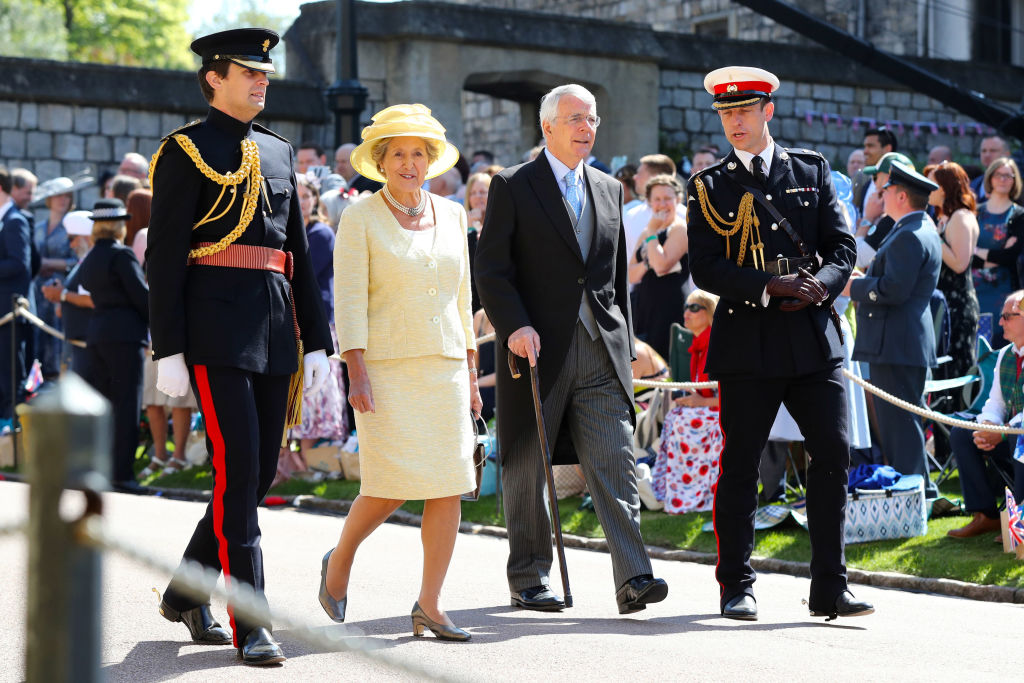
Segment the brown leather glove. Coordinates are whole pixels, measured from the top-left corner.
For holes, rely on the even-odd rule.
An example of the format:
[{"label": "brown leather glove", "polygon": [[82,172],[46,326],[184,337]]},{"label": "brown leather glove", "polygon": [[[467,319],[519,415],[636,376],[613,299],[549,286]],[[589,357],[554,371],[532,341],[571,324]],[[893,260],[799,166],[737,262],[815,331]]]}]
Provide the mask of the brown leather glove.
[{"label": "brown leather glove", "polygon": [[810,304],[824,301],[828,295],[827,289],[822,282],[801,267],[799,274],[790,274],[783,276],[775,276],[768,282],[767,293],[771,296],[776,296],[784,299],[779,309],[788,312],[800,310]]}]

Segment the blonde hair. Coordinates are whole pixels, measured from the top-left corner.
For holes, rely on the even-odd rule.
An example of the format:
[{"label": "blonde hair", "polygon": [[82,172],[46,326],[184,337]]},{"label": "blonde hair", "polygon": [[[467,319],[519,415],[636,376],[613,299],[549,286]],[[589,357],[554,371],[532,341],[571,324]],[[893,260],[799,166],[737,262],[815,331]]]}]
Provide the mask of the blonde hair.
[{"label": "blonde hair", "polygon": [[93,240],[106,239],[123,240],[127,232],[127,225],[126,220],[122,219],[116,220],[94,220],[91,235]]},{"label": "blonde hair", "polygon": [[1012,172],[1014,177],[1013,185],[1010,191],[1009,196],[1011,200],[1015,199],[1021,195],[1022,187],[1024,184],[1020,171],[1016,163],[1012,158],[1006,157],[1002,157],[993,161],[986,170],[984,175],[983,184],[986,194],[990,196],[992,192],[992,177],[997,170],[1003,167],[1009,168]]},{"label": "blonde hair", "polygon": [[696,289],[687,297],[687,302],[697,303],[704,306],[709,316],[713,316],[719,300],[718,296],[704,290]]},{"label": "blonde hair", "polygon": [[492,176],[485,172],[479,172],[471,175],[467,180],[465,188],[465,206],[467,210],[472,208],[469,204],[472,190],[477,183],[483,182],[489,186]]},{"label": "blonde hair", "polygon": [[[370,151],[370,157],[377,167],[379,172],[384,173],[382,163],[392,137],[385,137],[375,142]],[[428,165],[434,163],[440,156],[443,150],[442,144],[435,140],[427,138],[419,138],[424,144],[426,148],[428,160]]]},{"label": "blonde hair", "polygon": [[319,190],[306,176],[300,175],[296,177],[297,183],[308,190],[312,194],[314,201],[313,211],[311,213],[311,219],[321,222],[327,223],[329,219],[325,212],[321,199]]},{"label": "blonde hair", "polygon": [[649,200],[653,188],[659,186],[666,186],[671,188],[679,199],[683,193],[683,187],[679,180],[674,175],[660,174],[649,179],[645,187],[645,198]]}]

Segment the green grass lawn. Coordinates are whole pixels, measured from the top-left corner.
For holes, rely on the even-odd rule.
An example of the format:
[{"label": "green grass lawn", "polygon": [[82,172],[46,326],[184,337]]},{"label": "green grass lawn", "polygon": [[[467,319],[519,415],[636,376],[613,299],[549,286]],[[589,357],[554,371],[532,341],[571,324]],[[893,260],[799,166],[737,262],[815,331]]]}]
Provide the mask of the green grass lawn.
[{"label": "green grass lawn", "polygon": [[[948,578],[982,584],[1024,587],[1024,563],[1003,552],[1001,545],[993,542],[994,533],[970,539],[954,539],[946,536],[947,531],[964,525],[968,518],[956,516],[929,520],[927,536],[847,545],[847,566],[864,570],[896,572],[930,578]],[[682,515],[669,515],[659,512],[643,511],[641,528],[645,543],[672,549],[683,549],[712,553],[716,552],[714,534],[701,532],[702,525],[711,519],[710,513],[693,513]],[[770,530],[759,532],[756,537],[755,555],[803,563],[811,559],[808,533],[791,520]],[[359,493],[359,481],[329,481],[317,483],[292,480],[272,489],[271,495],[313,495],[334,500],[352,500]],[[590,537],[604,537],[595,512],[579,509],[581,498],[568,498],[558,502],[564,532]],[[161,488],[212,489],[212,474],[207,466],[143,482]],[[463,520],[504,527],[504,514],[497,510],[495,496],[486,496],[476,502],[463,502]],[[942,494],[950,498],[959,498],[959,484],[955,476],[941,486]],[[416,514],[422,514],[423,504],[420,500],[404,504],[403,509]]]}]

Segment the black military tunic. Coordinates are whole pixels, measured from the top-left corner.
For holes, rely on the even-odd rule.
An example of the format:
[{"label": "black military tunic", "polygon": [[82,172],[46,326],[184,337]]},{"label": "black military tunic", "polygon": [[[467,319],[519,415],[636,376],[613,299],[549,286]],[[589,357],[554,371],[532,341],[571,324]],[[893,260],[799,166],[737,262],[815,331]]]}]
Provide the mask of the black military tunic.
[{"label": "black military tunic", "polygon": [[[294,180],[292,147],[287,141],[259,125],[240,121],[212,107],[206,120],[175,131],[161,148],[153,176],[153,206],[146,257],[150,286],[151,325],[154,357],[159,359],[183,352],[207,431],[207,445],[214,470],[214,494],[203,519],[199,522],[184,557],[225,573],[226,580],[246,582],[262,592],[263,576],[257,508],[273,481],[283,432],[290,374],[296,371],[298,354],[294,326],[297,319],[305,352],[334,349],[311,263]],[[218,174],[235,173],[242,163],[242,140],[253,140],[258,148],[262,180],[254,217],[233,244],[260,246],[292,253],[294,267],[293,278],[270,270],[188,264],[188,252],[199,242],[217,242],[239,225],[246,183],[238,184],[229,210],[217,217],[232,199],[230,189],[204,176],[173,134],[186,134],[204,163]],[[181,612],[202,604],[176,588],[172,580],[163,602]],[[270,625],[238,622],[230,613],[236,647],[252,628]],[[192,229],[208,215],[215,219]],[[218,210],[210,214],[223,191]]]},{"label": "black military tunic", "polygon": [[[753,516],[756,508],[758,461],[781,403],[785,404],[801,429],[812,458],[808,479],[808,509],[813,557],[810,605],[829,607],[846,586],[843,533],[848,461],[848,409],[840,366],[844,356],[843,343],[831,313],[831,303],[841,293],[855,261],[855,239],[845,231],[827,161],[814,151],[781,148],[776,145],[765,185],[760,184],[732,151],[723,161],[694,176],[688,187],[688,226],[690,267],[696,285],[721,297],[715,312],[706,367],[710,377],[720,381],[721,423],[726,438],[715,496],[714,519],[719,548],[718,578],[723,606],[738,594],[752,594],[754,574],[748,560],[753,547]],[[755,267],[751,244],[763,244],[763,259],[769,262],[802,256],[795,242],[762,205],[752,204],[759,223],[746,237],[742,265],[737,263],[744,231],[740,228],[727,238],[720,231],[731,231],[712,214],[712,208],[724,222],[737,221],[745,186],[757,188],[790,222],[808,250],[822,261],[816,275],[829,292],[827,301],[792,312],[781,311],[777,296],[762,306],[762,297],[773,274]]]}]

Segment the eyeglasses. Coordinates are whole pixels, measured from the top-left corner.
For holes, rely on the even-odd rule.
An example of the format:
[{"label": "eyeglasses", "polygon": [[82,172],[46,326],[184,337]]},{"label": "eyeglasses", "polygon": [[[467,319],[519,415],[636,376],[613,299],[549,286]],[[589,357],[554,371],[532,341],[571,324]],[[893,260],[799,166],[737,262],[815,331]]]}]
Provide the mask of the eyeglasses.
[{"label": "eyeglasses", "polygon": [[1020,317],[1023,315],[1020,313],[1000,313],[1000,321],[1006,321],[1012,318]]},{"label": "eyeglasses", "polygon": [[703,310],[707,310],[704,306],[696,303],[690,303],[685,305],[685,309],[692,313],[696,313]]},{"label": "eyeglasses", "polygon": [[1016,178],[1012,172],[1006,173],[1001,173],[997,172],[992,174],[992,179],[998,179],[1013,180]]},{"label": "eyeglasses", "polygon": [[601,120],[600,116],[579,114],[575,114],[565,117],[555,117],[565,119],[572,126],[577,126],[584,122],[586,122],[590,127],[595,129],[599,127]]}]

